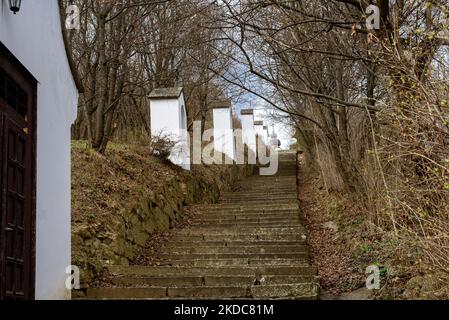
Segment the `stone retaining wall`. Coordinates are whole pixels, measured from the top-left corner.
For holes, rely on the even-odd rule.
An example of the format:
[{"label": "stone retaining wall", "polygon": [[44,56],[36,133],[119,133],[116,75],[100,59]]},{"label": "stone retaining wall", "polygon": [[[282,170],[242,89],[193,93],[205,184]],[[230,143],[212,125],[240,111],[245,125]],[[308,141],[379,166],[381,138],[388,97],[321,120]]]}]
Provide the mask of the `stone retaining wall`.
[{"label": "stone retaining wall", "polygon": [[158,190],[151,190],[138,202],[131,205],[131,209],[118,211],[107,224],[101,221],[88,224],[80,222],[74,222],[72,228],[72,264],[77,265],[81,271],[81,285],[84,289],[91,284],[104,267],[112,265],[127,265],[140,254],[152,233],[166,231],[173,227],[180,218],[182,214],[184,206],[199,203],[215,203],[218,199],[221,191],[227,190],[238,180],[242,177],[252,173],[253,168],[246,166],[221,166],[214,170],[203,167],[194,168],[193,173],[182,173]]}]

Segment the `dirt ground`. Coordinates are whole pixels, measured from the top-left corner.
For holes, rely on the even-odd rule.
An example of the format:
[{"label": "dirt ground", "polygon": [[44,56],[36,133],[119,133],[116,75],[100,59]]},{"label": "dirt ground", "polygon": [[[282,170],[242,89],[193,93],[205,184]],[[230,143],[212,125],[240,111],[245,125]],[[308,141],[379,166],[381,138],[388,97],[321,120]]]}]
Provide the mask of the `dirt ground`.
[{"label": "dirt ground", "polygon": [[338,296],[346,292],[350,292],[363,286],[364,284],[363,274],[358,271],[354,263],[349,246],[343,238],[339,235],[338,226],[333,220],[331,216],[327,214],[326,204],[316,191],[314,179],[300,179],[299,196],[305,226],[309,234],[309,242],[312,251],[314,262],[317,267],[321,282],[321,290],[324,295]]}]

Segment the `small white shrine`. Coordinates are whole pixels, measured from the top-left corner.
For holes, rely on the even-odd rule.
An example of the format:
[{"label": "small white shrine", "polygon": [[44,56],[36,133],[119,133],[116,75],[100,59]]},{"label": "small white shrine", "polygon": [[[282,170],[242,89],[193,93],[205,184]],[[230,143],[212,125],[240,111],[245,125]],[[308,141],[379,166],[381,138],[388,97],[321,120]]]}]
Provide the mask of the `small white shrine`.
[{"label": "small white shrine", "polygon": [[187,116],[183,92],[183,88],[178,87],[172,88],[158,88],[153,90],[150,94],[151,133],[152,137],[165,137],[177,143],[169,158],[171,162],[181,167],[186,170],[190,170],[190,159],[189,136],[187,130]]},{"label": "small white shrine", "polygon": [[213,104],[213,117],[214,139],[214,147],[215,151],[219,152],[225,155],[230,159],[235,160],[235,143],[233,129],[232,116],[231,105],[230,101],[227,100],[223,101],[218,101]]},{"label": "small white shrine", "polygon": [[269,143],[269,130],[268,126],[263,126],[264,135],[265,143],[268,147]]},{"label": "small white shrine", "polygon": [[261,141],[265,144],[266,144],[264,131],[263,129],[264,125],[263,121],[254,121],[254,125],[256,136],[261,139]]},{"label": "small white shrine", "polygon": [[254,126],[254,113],[253,109],[244,109],[242,110],[241,111],[241,119],[243,135],[243,142],[248,146],[248,150],[254,152],[252,153],[257,154],[256,139],[256,134]]}]

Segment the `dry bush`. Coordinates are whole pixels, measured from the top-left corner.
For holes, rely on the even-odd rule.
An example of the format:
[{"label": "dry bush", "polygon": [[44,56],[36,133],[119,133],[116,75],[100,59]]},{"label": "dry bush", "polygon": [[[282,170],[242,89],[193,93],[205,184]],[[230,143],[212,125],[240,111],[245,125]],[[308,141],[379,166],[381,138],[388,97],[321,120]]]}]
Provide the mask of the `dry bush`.
[{"label": "dry bush", "polygon": [[332,158],[329,148],[324,144],[317,144],[316,147],[317,148],[316,155],[317,153],[316,160],[318,165],[320,169],[320,172],[324,186],[327,191],[338,191],[344,189],[344,183],[342,179],[337,170],[335,163]]},{"label": "dry bush", "polygon": [[381,124],[378,133],[378,144],[369,164],[367,162],[365,180],[372,193],[368,203],[373,211],[377,212],[376,221],[379,226],[388,230],[392,230],[399,236],[403,234],[414,238],[425,254],[425,260],[430,268],[438,269],[449,274],[449,114],[445,81],[434,79],[425,83],[411,78],[406,80],[413,89],[401,92],[401,99],[392,99],[378,116]]},{"label": "dry bush", "polygon": [[173,138],[166,134],[160,133],[159,134],[153,135],[150,140],[150,150],[151,154],[152,154],[158,158],[163,160],[167,160],[178,143]]}]

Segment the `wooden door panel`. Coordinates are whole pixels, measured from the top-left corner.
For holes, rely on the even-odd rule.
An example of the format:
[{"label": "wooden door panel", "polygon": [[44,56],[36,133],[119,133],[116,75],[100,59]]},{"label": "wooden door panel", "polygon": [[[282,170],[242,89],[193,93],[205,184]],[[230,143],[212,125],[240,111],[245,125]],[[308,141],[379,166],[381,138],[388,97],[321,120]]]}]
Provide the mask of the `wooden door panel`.
[{"label": "wooden door panel", "polygon": [[10,54],[5,52],[0,43],[0,299],[34,299],[34,286],[35,210],[35,156],[36,140],[35,136],[36,92],[36,82],[27,75],[23,68]]},{"label": "wooden door panel", "polygon": [[27,141],[27,135],[23,130],[22,126],[14,122],[6,116],[4,124],[5,141],[6,147],[3,148],[4,154],[3,161],[6,168],[6,175],[3,180],[5,205],[4,208],[5,215],[4,224],[4,255],[6,286],[4,289],[4,298],[11,298],[15,299],[28,298],[29,289],[28,284],[31,280],[30,274],[31,260],[31,224],[32,214],[31,201],[32,189],[28,177],[32,177],[29,156],[31,149],[31,143]]}]

